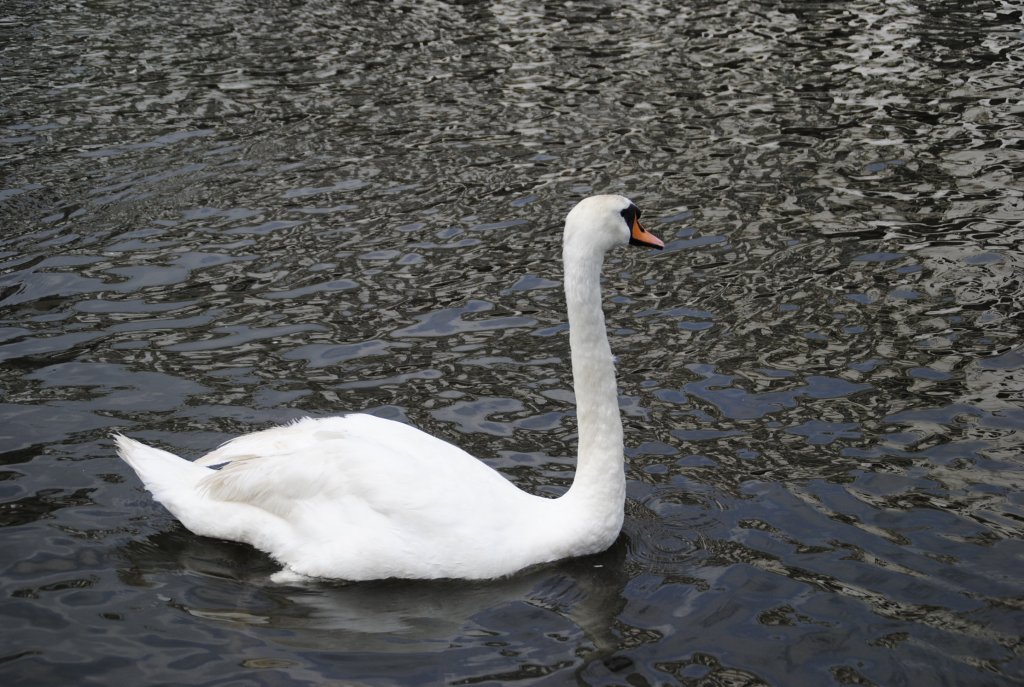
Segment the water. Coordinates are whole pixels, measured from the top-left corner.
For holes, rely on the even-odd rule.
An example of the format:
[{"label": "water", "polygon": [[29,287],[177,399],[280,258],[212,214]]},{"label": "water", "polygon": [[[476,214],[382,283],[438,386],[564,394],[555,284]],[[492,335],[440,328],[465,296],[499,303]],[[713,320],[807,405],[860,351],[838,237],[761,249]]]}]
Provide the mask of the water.
[{"label": "water", "polygon": [[[0,313],[3,685],[175,684],[1012,685],[1024,680],[1022,458],[1024,351],[1020,347],[1024,225],[1021,5],[1010,2],[810,2],[460,3],[6,3],[0,27],[0,160]],[[111,449],[115,429],[194,457],[236,434],[302,416],[359,409],[411,422],[463,446],[535,493],[559,494],[570,481],[575,432],[558,257],[561,218],[577,199],[594,191],[629,194],[669,248],[616,253],[607,265],[606,298],[627,431],[629,496],[624,534],[609,553],[490,583],[269,584],[274,563],[248,547],[193,537],[152,501]]]}]

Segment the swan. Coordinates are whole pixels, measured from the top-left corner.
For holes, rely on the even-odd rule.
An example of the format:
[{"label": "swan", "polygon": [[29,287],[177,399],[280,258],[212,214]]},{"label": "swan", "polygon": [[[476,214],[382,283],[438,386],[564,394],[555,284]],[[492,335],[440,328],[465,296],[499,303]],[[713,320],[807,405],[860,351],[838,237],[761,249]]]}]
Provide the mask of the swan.
[{"label": "swan", "polygon": [[269,554],[284,568],[271,578],[278,583],[325,577],[353,581],[392,578],[437,579],[491,579],[507,576],[530,566],[604,551],[616,540],[623,522],[625,499],[624,446],[613,359],[606,332],[599,285],[604,256],[611,247],[627,243],[663,249],[664,243],[640,224],[641,211],[627,197],[599,194],[583,199],[566,215],[563,238],[564,283],[578,426],[578,462],[572,486],[557,499],[524,493],[501,474],[458,447],[405,424],[364,414],[311,418],[237,437],[193,462],[116,433],[113,438],[119,454],[157,501],[194,534],[247,543]]}]

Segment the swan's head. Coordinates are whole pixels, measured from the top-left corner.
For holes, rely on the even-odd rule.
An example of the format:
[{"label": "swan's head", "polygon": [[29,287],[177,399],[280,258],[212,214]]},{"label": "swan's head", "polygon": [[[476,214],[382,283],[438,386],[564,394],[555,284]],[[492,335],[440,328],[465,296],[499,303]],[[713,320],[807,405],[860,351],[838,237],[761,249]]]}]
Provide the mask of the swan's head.
[{"label": "swan's head", "polygon": [[617,195],[595,195],[581,200],[567,215],[565,225],[564,244],[565,248],[580,251],[597,251],[602,253],[617,245],[630,244],[652,247],[662,249],[664,245],[663,241],[645,229],[640,223],[641,210],[627,198]]}]

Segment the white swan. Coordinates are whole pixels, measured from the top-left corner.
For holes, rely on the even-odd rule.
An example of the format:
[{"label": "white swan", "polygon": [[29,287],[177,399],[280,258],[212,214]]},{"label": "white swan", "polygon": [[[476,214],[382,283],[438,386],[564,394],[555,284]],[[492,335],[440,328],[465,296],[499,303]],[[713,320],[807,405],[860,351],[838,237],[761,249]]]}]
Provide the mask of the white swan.
[{"label": "white swan", "polygon": [[285,568],[274,577],[280,581],[310,577],[339,578],[352,581],[391,578],[450,578],[485,579],[504,576],[536,564],[603,551],[615,541],[623,522],[625,494],[622,429],[612,355],[607,338],[599,288],[604,253],[613,246],[630,243],[662,248],[663,242],[640,225],[638,208],[625,197],[602,194],[581,200],[567,215],[563,240],[564,277],[579,436],[577,469],[571,488],[559,498],[539,497],[520,490],[499,473],[457,447],[405,424],[364,414],[310,419],[237,437],[194,463],[120,435],[114,436],[120,456],[131,466],[154,497],[195,534],[244,542],[272,555]]}]

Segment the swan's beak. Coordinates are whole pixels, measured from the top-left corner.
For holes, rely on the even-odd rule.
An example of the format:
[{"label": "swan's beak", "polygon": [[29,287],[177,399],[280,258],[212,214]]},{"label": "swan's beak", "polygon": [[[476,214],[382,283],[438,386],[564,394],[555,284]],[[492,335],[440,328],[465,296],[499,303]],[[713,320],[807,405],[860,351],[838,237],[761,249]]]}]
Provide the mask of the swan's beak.
[{"label": "swan's beak", "polygon": [[644,246],[653,247],[659,249],[663,249],[665,244],[662,240],[642,227],[638,218],[634,218],[631,230],[630,244]]}]

